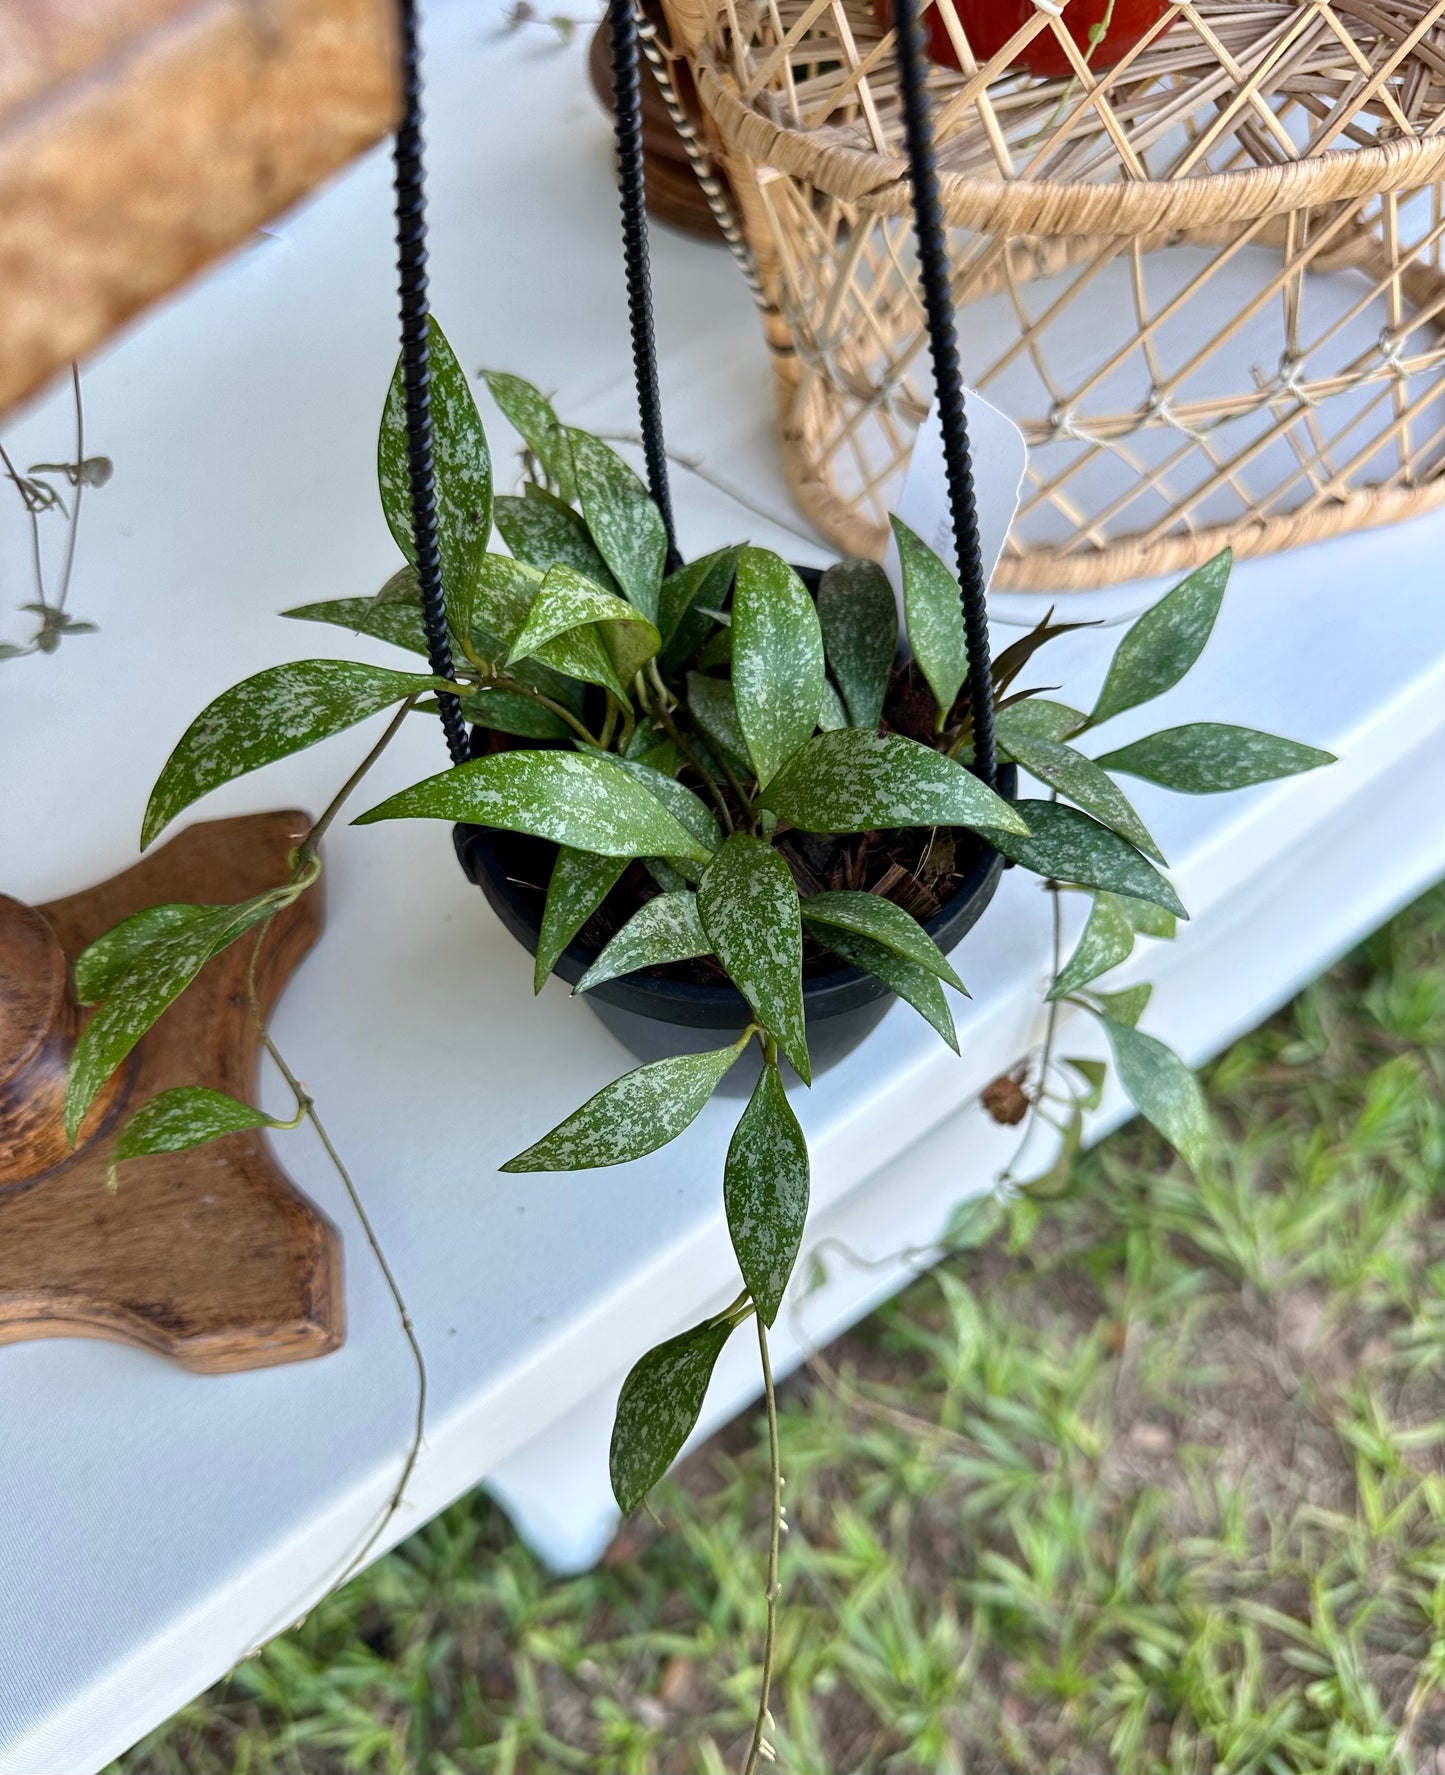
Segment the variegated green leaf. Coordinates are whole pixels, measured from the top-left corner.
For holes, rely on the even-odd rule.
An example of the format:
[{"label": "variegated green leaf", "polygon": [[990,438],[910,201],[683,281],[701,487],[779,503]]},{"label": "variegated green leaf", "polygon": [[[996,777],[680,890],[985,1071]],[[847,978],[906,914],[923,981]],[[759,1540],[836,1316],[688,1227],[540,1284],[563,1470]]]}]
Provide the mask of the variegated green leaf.
[{"label": "variegated green leaf", "polygon": [[730,683],[723,679],[708,677],[698,672],[690,672],[686,682],[688,711],[709,745],[743,777],[751,777],[752,769],[746,743],[738,717],[734,693]]},{"label": "variegated green leaf", "polygon": [[1026,826],[1014,809],[958,763],[904,736],[854,728],[817,735],[797,751],[763,793],[760,803],[803,831],[842,834],[911,826],[961,826],[1022,832]]},{"label": "variegated green leaf", "polygon": [[510,373],[484,370],[482,375],[496,404],[528,446],[547,478],[557,486],[563,499],[570,501],[573,496],[571,462],[564,431],[548,399],[531,382]]},{"label": "variegated green leaf", "polygon": [[663,893],[644,903],[611,939],[573,990],[580,994],[608,980],[644,968],[661,966],[711,953],[711,945],[700,920],[695,893],[685,890]]},{"label": "variegated green leaf", "polygon": [[76,995],[81,1004],[94,1004],[104,998],[150,945],[188,930],[204,928],[214,930],[221,915],[237,912],[238,908],[206,904],[164,903],[129,916],[87,946],[75,960],[73,972]]},{"label": "variegated green leaf", "polygon": [[766,1063],[730,1142],[724,1172],[724,1200],[733,1248],[755,1309],[765,1325],[772,1327],[797,1256],[807,1217],[810,1181],[806,1138],[789,1103],[777,1064]]},{"label": "variegated green leaf", "polygon": [[699,842],[710,853],[715,853],[723,844],[723,834],[711,809],[700,797],[666,773],[647,763],[627,758],[619,758],[614,760],[665,807]]},{"label": "variegated green leaf", "polygon": [[271,667],[224,692],[195,719],[170,756],[152,792],[142,825],[142,850],[181,811],[212,790],[259,767],[300,750],[345,729],[390,705],[441,687],[439,679],[340,660],[306,660]]},{"label": "variegated green leaf", "polygon": [[702,1323],[646,1352],[626,1377],[619,1397],[610,1446],[609,1466],[612,1491],[624,1515],[632,1511],[664,1476],[696,1424],[717,1359],[733,1327],[727,1319]]},{"label": "variegated green leaf", "polygon": [[1200,1167],[1213,1138],[1213,1125],[1206,1099],[1196,1076],[1167,1045],[1129,1025],[1106,1018],[1102,1020],[1111,1045],[1120,1082],[1136,1108],[1194,1169]]},{"label": "variegated green leaf", "polygon": [[1135,936],[1134,928],[1124,910],[1123,902],[1111,894],[1103,891],[1096,894],[1089,918],[1074,953],[1059,975],[1047,995],[1049,1000],[1061,999],[1124,961],[1132,953]]},{"label": "variegated green leaf", "polygon": [[773,552],[749,547],[739,553],[732,610],[732,684],[738,716],[755,776],[763,787],[815,731],[825,683],[822,633],[816,607],[797,574]]},{"label": "variegated green leaf", "polygon": [[[492,523],[492,478],[488,444],[467,378],[434,317],[429,322],[431,374],[431,410],[435,445],[436,509],[443,584],[449,623],[454,633],[465,635],[469,629],[477,566],[488,545]],[[378,476],[383,508],[394,539],[409,563],[416,563],[402,368],[399,361],[385,403],[378,445]]]},{"label": "variegated green leaf", "polygon": [[330,624],[379,639],[424,656],[428,654],[428,643],[419,606],[402,602],[379,603],[367,597],[333,600],[299,607],[280,613],[287,618]]},{"label": "variegated green leaf", "polygon": [[805,1084],[812,1082],[805,1030],[801,975],[802,935],[797,888],[785,859],[769,845],[744,833],[731,834],[703,875],[699,889],[699,909],[710,946],[764,1028],[772,1034]]},{"label": "variegated green leaf", "polygon": [[579,1170],[606,1167],[647,1155],[679,1136],[702,1110],[750,1037],[746,1035],[727,1047],[701,1053],[672,1056],[637,1068],[606,1086],[538,1142],[501,1166],[504,1172]]},{"label": "variegated green leaf", "polygon": [[617,593],[618,586],[577,511],[539,486],[531,485],[525,497],[499,496],[495,503],[496,526],[514,557],[545,573],[557,564],[566,564],[605,590]]},{"label": "variegated green leaf", "polygon": [[[152,920],[146,930],[151,940],[140,942],[141,929],[134,920],[124,921],[82,957],[87,991],[103,990],[104,996],[78,1038],[71,1060],[65,1107],[67,1135],[73,1141],[98,1092],[135,1046],[192,981],[209,959],[268,914],[278,897],[270,893],[236,905],[193,909],[209,916]],[[162,909],[174,916],[176,907]]]},{"label": "variegated green leaf", "polygon": [[657,623],[663,638],[662,670],[672,672],[703,644],[715,619],[706,610],[720,610],[727,599],[736,569],[738,548],[728,546],[677,570],[662,582]]},{"label": "variegated green leaf", "polygon": [[892,950],[962,992],[966,990],[950,962],[917,920],[900,906],[876,893],[841,890],[809,895],[800,901],[803,921],[822,944],[830,944],[829,930],[837,929],[863,936]]},{"label": "variegated green leaf", "polygon": [[631,858],[656,855],[708,862],[711,852],[614,758],[598,753],[510,751],[470,761],[401,791],[357,818],[356,825],[397,818],[438,818],[518,831],[600,855]]},{"label": "variegated green leaf", "polygon": [[625,597],[652,622],[657,620],[660,588],[668,546],[663,521],[645,486],[623,459],[603,441],[574,428],[566,429],[577,490],[587,528]]},{"label": "variegated green leaf", "polygon": [[[496,656],[511,650],[524,629],[547,575],[513,558],[488,554],[479,565],[472,641],[475,650],[500,668],[505,662]],[[559,632],[531,649],[531,657],[511,670],[511,675],[529,679],[528,668],[540,663],[555,673],[607,689],[625,704],[628,696],[598,629],[591,624]]]},{"label": "variegated green leaf", "polygon": [[1120,771],[1182,793],[1199,794],[1232,791],[1312,770],[1336,761],[1328,752],[1252,729],[1221,723],[1199,722],[1165,730],[1104,755],[1097,761],[1104,769]]},{"label": "variegated green leaf", "polygon": [[523,626],[511,643],[508,665],[535,654],[549,642],[572,631],[595,624],[600,631],[621,686],[629,685],[633,677],[656,653],[661,642],[656,627],[627,602],[596,585],[563,563],[549,569],[536,593]]},{"label": "variegated green leaf", "polygon": [[841,696],[830,681],[825,681],[822,702],[820,706],[817,726],[824,731],[836,731],[849,725],[848,715]]},{"label": "variegated green leaf", "polygon": [[1011,756],[1010,739],[1014,733],[1027,738],[1041,738],[1057,742],[1067,739],[1084,725],[1086,718],[1082,713],[1066,705],[1040,697],[1024,697],[998,710],[996,716],[996,734],[1001,752]]},{"label": "variegated green leaf", "polygon": [[628,859],[601,855],[560,845],[546,897],[534,967],[534,993],[539,993],[563,952],[606,897],[624,870]]},{"label": "variegated green leaf", "polygon": [[896,515],[891,522],[899,553],[903,583],[905,627],[911,651],[932,691],[941,712],[946,716],[957,698],[968,671],[968,655],[959,581],[943,561]]},{"label": "variegated green leaf", "polygon": [[956,1053],[960,1050],[951,1011],[939,980],[934,973],[882,943],[835,925],[825,932],[820,929],[816,934],[827,947],[846,961],[881,980],[928,1021]]},{"label": "variegated green leaf", "polygon": [[1093,991],[1088,995],[1102,1008],[1103,1015],[1112,1022],[1130,1027],[1136,1027],[1152,997],[1152,983],[1142,982],[1133,986],[1109,993]]},{"label": "variegated green leaf", "polygon": [[1020,865],[1044,877],[1150,901],[1187,920],[1188,914],[1171,885],[1136,849],[1110,829],[1075,808],[1041,800],[1023,800],[1016,807],[1028,826],[1028,835],[990,830],[985,835],[998,850]]},{"label": "variegated green leaf", "polygon": [[113,1152],[113,1165],[136,1157],[189,1150],[229,1134],[274,1125],[270,1116],[220,1091],[205,1087],[178,1087],[161,1092],[134,1112],[123,1127]]},{"label": "variegated green leaf", "polygon": [[817,598],[817,608],[825,645],[825,655],[842,694],[851,725],[869,730],[878,727],[898,645],[898,615],[893,591],[881,567],[874,561],[850,558],[833,565],[823,574]]},{"label": "variegated green leaf", "polygon": [[1167,861],[1127,798],[1104,770],[1097,764],[1067,744],[1012,728],[1007,743],[1009,752],[1030,774],[1059,792],[1160,864]]},{"label": "variegated green leaf", "polygon": [[1170,912],[1149,902],[1119,895],[1119,902],[1136,933],[1158,939],[1172,940],[1176,933],[1176,917]]},{"label": "variegated green leaf", "polygon": [[1194,664],[1212,632],[1232,567],[1232,553],[1227,548],[1190,575],[1135,622],[1118,646],[1098,700],[1088,719],[1092,727],[1130,708],[1151,700],[1176,684]]}]

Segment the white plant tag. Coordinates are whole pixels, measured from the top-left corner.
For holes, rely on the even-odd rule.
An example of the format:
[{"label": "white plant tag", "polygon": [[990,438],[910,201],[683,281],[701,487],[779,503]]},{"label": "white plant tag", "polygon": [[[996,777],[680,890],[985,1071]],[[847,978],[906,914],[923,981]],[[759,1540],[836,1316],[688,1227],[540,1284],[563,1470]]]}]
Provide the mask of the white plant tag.
[{"label": "white plant tag", "polygon": [[[965,390],[966,414],[974,479],[985,584],[991,580],[1019,503],[1021,486],[1027,463],[1027,449],[1019,427],[975,391]],[[940,423],[935,405],[917,433],[905,481],[896,510],[903,522],[957,572],[957,563]],[[902,614],[903,606],[901,568],[896,542],[890,534],[883,563]]]}]

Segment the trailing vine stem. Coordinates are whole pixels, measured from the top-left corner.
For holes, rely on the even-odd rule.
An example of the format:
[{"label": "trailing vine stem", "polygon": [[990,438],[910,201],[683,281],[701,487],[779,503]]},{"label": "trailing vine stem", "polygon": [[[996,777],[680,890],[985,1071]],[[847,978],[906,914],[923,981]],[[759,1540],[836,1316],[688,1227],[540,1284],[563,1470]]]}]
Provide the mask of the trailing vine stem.
[{"label": "trailing vine stem", "polygon": [[770,1715],[769,1702],[776,1650],[779,1580],[780,1539],[783,1519],[781,1459],[776,1397],[766,1327],[759,1313],[756,1319],[769,1437],[771,1515],[766,1596],[767,1614],[762,1673],[755,1725],[743,1775],[755,1775],[759,1757],[766,1750],[772,1756],[764,1734]]},{"label": "trailing vine stem", "polygon": [[419,699],[413,695],[403,702],[379,739],[335,795],[320,817],[312,826],[296,855],[296,868],[299,872],[317,853],[320,842],[345,802],[399,730]]},{"label": "trailing vine stem", "polygon": [[[729,835],[735,830],[731,812],[716,780],[706,768],[668,710],[665,691],[652,702],[647,699],[644,676],[639,672],[634,683],[646,711],[659,721],[664,731],[705,785],[723,821],[725,830]],[[661,688],[660,677],[656,684]]]},{"label": "trailing vine stem", "polygon": [[342,1587],[361,1566],[398,1513],[423,1445],[428,1386],[426,1363],[403,1294],[348,1169],[324,1126],[309,1093],[287,1062],[264,1024],[255,977],[260,951],[270,924],[269,919],[259,930],[251,952],[247,983],[251,1014],[265,1050],[296,1097],[300,1110],[313,1128],[339,1178],[392,1299],[414,1363],[417,1380],[416,1409],[411,1437],[401,1473],[379,1521],[312,1608],[317,1607]]}]

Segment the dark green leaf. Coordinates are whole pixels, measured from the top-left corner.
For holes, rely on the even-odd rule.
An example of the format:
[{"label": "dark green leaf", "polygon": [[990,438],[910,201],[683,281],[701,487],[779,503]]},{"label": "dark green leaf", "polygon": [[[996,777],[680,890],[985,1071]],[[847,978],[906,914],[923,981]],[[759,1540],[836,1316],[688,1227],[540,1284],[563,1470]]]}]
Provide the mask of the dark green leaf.
[{"label": "dark green leaf", "polygon": [[753,772],[738,716],[732,686],[726,680],[708,677],[691,671],[686,678],[687,705],[692,718],[710,745],[742,776],[749,777]]},{"label": "dark green leaf", "polygon": [[483,687],[461,700],[461,711],[466,721],[514,736],[537,739],[568,739],[574,732],[558,715],[519,693]]},{"label": "dark green leaf", "polygon": [[647,1352],[626,1377],[618,1401],[609,1455],[610,1478],[615,1498],[624,1515],[634,1509],[667,1472],[697,1422],[715,1364],[732,1328],[726,1320],[701,1324]]},{"label": "dark green leaf", "polygon": [[330,624],[379,639],[424,656],[428,653],[428,644],[420,611],[417,606],[402,602],[379,603],[367,597],[335,600],[299,607],[280,613],[289,618]]},{"label": "dark green leaf", "polygon": [[736,569],[738,548],[726,547],[681,568],[663,580],[659,604],[658,627],[663,637],[662,670],[672,672],[703,644],[715,619],[698,607],[718,609],[725,605]]},{"label": "dark green leaf", "polygon": [[739,552],[732,610],[732,684],[739,720],[757,781],[763,786],[815,731],[825,683],[822,633],[816,607],[800,579],[780,557],[769,551],[748,547]]},{"label": "dark green leaf", "polygon": [[1154,902],[1182,919],[1189,917],[1169,882],[1133,847],[1108,828],[1076,809],[1044,800],[1024,800],[1016,808],[1028,824],[1028,835],[990,831],[984,835],[1008,858],[1042,876],[1091,888],[1100,888]]},{"label": "dark green leaf", "polygon": [[643,484],[620,456],[601,440],[574,428],[566,429],[577,490],[587,528],[625,597],[654,623],[658,617],[659,593],[667,549],[666,534],[660,514]]},{"label": "dark green leaf", "polygon": [[1001,751],[1010,752],[1010,736],[1016,733],[1027,738],[1041,738],[1061,742],[1082,727],[1086,719],[1082,713],[1066,705],[1040,697],[1022,697],[997,711],[996,732]]},{"label": "dark green leaf", "polygon": [[1121,901],[1112,894],[1102,891],[1096,894],[1087,924],[1072,957],[1062,970],[1047,995],[1050,1000],[1061,999],[1121,963],[1133,952],[1135,933]]},{"label": "dark green leaf", "polygon": [[955,826],[999,828],[1021,833],[1025,823],[1011,807],[961,765],[926,746],[897,734],[882,735],[856,728],[820,734],[799,749],[762,795],[761,804],[805,831],[840,834],[910,826]]},{"label": "dark green leaf", "polygon": [[162,1092],[140,1107],[124,1125],[112,1155],[115,1163],[141,1156],[188,1150],[231,1133],[272,1125],[271,1117],[220,1091],[204,1087],[177,1087]]},{"label": "dark green leaf", "polygon": [[1031,775],[1058,791],[1158,863],[1167,861],[1127,798],[1099,765],[1064,743],[1014,728],[1009,731],[1008,751]]},{"label": "dark green leaf", "polygon": [[573,498],[571,462],[564,432],[548,399],[533,385],[522,378],[509,373],[483,370],[482,375],[496,404],[528,446],[548,479],[557,485],[563,500]]},{"label": "dark green leaf", "polygon": [[1156,1039],[1128,1025],[1105,1018],[1103,1022],[1111,1045],[1120,1081],[1135,1107],[1194,1168],[1199,1168],[1213,1137],[1212,1119],[1198,1078],[1171,1049]]},{"label": "dark green leaf", "polygon": [[801,1243],[809,1204],[809,1162],[805,1136],[791,1107],[777,1066],[766,1063],[732,1137],[725,1164],[724,1199],[733,1248],[756,1311],[767,1327],[774,1322]]},{"label": "dark green leaf", "polygon": [[824,638],[826,656],[843,697],[851,725],[867,729],[878,727],[898,645],[898,615],[893,591],[880,565],[870,560],[850,558],[833,565],[823,574],[816,604]]},{"label": "dark green leaf", "polygon": [[1135,622],[1120,642],[1089,723],[1093,727],[1124,711],[1158,696],[1179,681],[1196,661],[1211,633],[1230,574],[1233,553],[1226,549],[1191,574]]},{"label": "dark green leaf", "polygon": [[803,920],[820,942],[829,944],[828,930],[835,928],[861,935],[892,950],[961,991],[967,990],[948,960],[917,920],[895,903],[874,893],[839,890],[807,896],[800,901]]},{"label": "dark green leaf", "polygon": [[612,978],[644,968],[659,966],[708,954],[712,947],[700,920],[695,893],[686,890],[663,893],[645,903],[613,936],[573,990],[579,995]]},{"label": "dark green leaf", "polygon": [[569,505],[539,487],[531,487],[526,497],[499,496],[495,503],[496,526],[514,556],[544,573],[559,564],[568,565],[605,590],[617,593],[618,586],[579,515]]},{"label": "dark green leaf", "polygon": [[956,1053],[960,1050],[951,1012],[941,985],[936,975],[890,947],[836,926],[816,933],[827,947],[847,961],[880,979],[927,1020]]},{"label": "dark green leaf", "polygon": [[647,1155],[679,1136],[701,1111],[750,1038],[744,1036],[732,1045],[703,1053],[676,1055],[636,1068],[602,1089],[537,1143],[501,1166],[503,1172],[580,1170],[614,1165]]},{"label": "dark green leaf", "polygon": [[[431,410],[435,439],[436,505],[442,575],[449,624],[454,633],[465,635],[470,628],[472,599],[478,565],[487,548],[492,524],[491,455],[468,380],[434,317],[429,322],[431,373]],[[378,476],[383,507],[390,530],[407,561],[416,564],[401,362],[397,365],[385,404],[378,446]]]},{"label": "dark green leaf", "polygon": [[744,833],[730,835],[703,875],[699,891],[699,908],[710,946],[762,1025],[776,1040],[805,1084],[812,1082],[805,1033],[801,975],[802,937],[797,888],[785,859],[769,845]]},{"label": "dark green leaf", "polygon": [[627,858],[657,855],[707,862],[711,853],[613,758],[595,753],[512,751],[469,761],[402,791],[357,818],[356,825],[397,818],[439,818],[523,832],[602,855]]},{"label": "dark green leaf", "polygon": [[637,672],[655,655],[661,642],[655,625],[638,615],[634,606],[584,578],[573,569],[560,563],[549,570],[535,596],[522,629],[512,641],[508,664],[537,653],[549,642],[576,629],[597,625],[621,686],[628,686]]},{"label": "dark green leaf", "polygon": [[539,993],[564,950],[605,899],[626,866],[627,858],[599,855],[562,845],[558,850],[546,898],[534,968],[534,993]]},{"label": "dark green leaf", "polygon": [[910,648],[942,711],[951,710],[968,671],[967,647],[959,582],[942,560],[896,515],[890,519],[897,544],[903,580],[905,625]]},{"label": "dark green leaf", "polygon": [[1097,761],[1102,767],[1127,773],[1179,792],[1197,794],[1232,791],[1311,770],[1336,762],[1331,753],[1245,727],[1202,721],[1159,732],[1103,756]]},{"label": "dark green leaf", "polygon": [[142,826],[142,850],[179,812],[216,787],[337,733],[395,703],[440,687],[433,677],[401,673],[352,661],[309,659],[269,668],[224,692],[195,719],[171,754],[151,795]]}]

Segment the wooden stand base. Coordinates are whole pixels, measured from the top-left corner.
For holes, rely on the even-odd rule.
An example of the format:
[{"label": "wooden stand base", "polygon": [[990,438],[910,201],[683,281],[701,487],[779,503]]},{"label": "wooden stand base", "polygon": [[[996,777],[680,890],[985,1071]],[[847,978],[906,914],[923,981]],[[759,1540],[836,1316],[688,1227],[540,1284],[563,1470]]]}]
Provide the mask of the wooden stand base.
[{"label": "wooden stand base", "polygon": [[[67,1147],[60,1119],[69,1054],[84,1017],[70,986],[70,962],[89,942],[132,912],[163,902],[233,903],[286,879],[289,857],[309,827],[303,813],[279,812],[194,825],[124,873],[75,895],[34,909],[0,897],[0,1343],[49,1336],[100,1336],[153,1349],[198,1372],[224,1372],[310,1358],[336,1349],[345,1335],[341,1251],[336,1229],[284,1178],[261,1130],[233,1134],[188,1152],[127,1161],[114,1194],[105,1188],[110,1151],[130,1109],[172,1086],[201,1083],[254,1101],[260,1048],[245,989],[251,944],[243,940],[217,956],[137,1047],[109,1094],[89,1116],[77,1150]],[[272,920],[257,970],[258,994],[267,1017],[290,975],[319,935],[322,913],[318,886]]]}]

